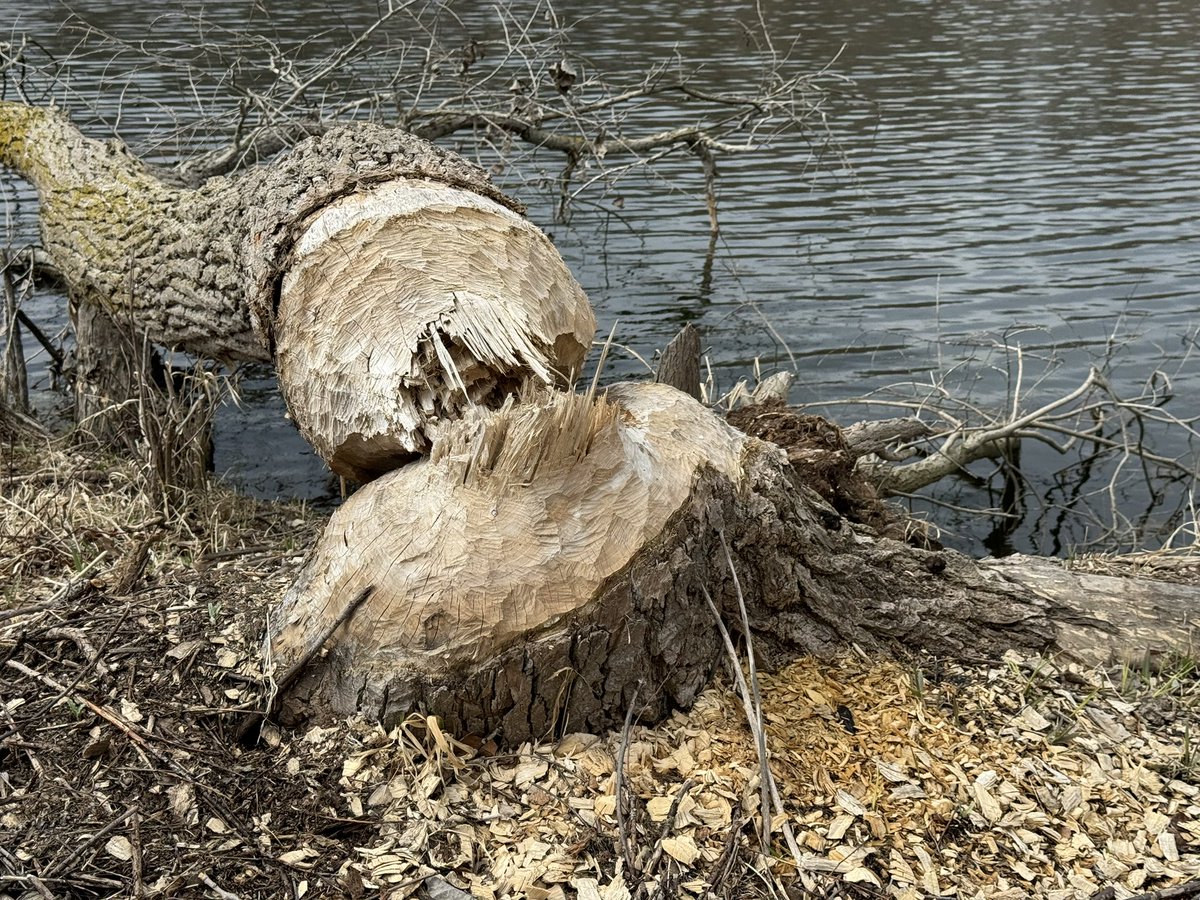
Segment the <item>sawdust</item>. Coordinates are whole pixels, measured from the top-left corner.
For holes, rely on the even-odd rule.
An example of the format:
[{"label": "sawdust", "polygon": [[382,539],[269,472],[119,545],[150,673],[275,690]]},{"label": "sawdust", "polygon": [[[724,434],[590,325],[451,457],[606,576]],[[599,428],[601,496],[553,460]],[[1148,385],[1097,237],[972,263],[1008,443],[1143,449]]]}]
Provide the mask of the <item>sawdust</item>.
[{"label": "sawdust", "polygon": [[1107,887],[1117,899],[1181,883],[1200,875],[1200,758],[1195,751],[1200,682],[1193,660],[1174,657],[1155,669],[1090,669],[1013,655],[988,666],[965,667],[935,660],[803,659],[762,680],[771,765],[802,852],[798,865],[779,838],[760,847],[758,762],[739,699],[722,683],[705,692],[691,711],[626,734],[574,735],[502,753],[482,737],[444,734],[434,720],[415,718],[388,732],[360,720],[294,731],[267,724],[255,746],[240,746],[234,736],[241,717],[261,705],[259,642],[268,610],[290,581],[321,521],[301,508],[249,503],[216,488],[181,510],[150,507],[137,468],[49,447],[0,458],[0,672],[0,897],[331,896],[527,898],[723,897],[1090,898]]}]

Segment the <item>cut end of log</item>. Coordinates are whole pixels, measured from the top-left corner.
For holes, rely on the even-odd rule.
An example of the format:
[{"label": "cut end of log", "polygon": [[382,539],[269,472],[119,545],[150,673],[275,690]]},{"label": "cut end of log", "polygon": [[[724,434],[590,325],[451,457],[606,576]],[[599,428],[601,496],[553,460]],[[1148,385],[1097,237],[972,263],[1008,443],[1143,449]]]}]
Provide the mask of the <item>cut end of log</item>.
[{"label": "cut end of log", "polygon": [[283,284],[274,328],[279,381],[300,431],[337,473],[365,482],[430,449],[438,430],[477,407],[498,408],[529,379],[547,385],[565,385],[580,369],[595,332],[595,321],[586,297],[547,237],[519,214],[480,194],[423,179],[400,179],[341,200],[319,212],[299,241]]}]

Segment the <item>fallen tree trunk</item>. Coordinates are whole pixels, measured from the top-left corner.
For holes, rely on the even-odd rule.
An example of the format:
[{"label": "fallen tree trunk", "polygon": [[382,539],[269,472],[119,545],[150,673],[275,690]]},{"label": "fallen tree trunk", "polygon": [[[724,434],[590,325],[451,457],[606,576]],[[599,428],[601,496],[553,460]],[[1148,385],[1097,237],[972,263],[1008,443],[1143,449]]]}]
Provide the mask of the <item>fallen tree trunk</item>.
[{"label": "fallen tree trunk", "polygon": [[1070,657],[1090,666],[1119,662],[1140,669],[1147,666],[1155,669],[1172,652],[1193,652],[1200,633],[1200,587],[1146,577],[1109,575],[1083,571],[1071,571],[1059,560],[1017,555],[985,563],[986,569],[1039,596],[1063,610],[1056,618],[1055,646]]},{"label": "fallen tree trunk", "polygon": [[578,369],[594,335],[594,317],[582,291],[545,235],[517,213],[521,207],[494,188],[479,167],[403,132],[366,125],[331,129],[271,164],[234,177],[211,178],[195,189],[174,185],[115,143],[86,139],[60,111],[0,102],[0,162],[25,175],[38,190],[43,245],[78,305],[93,304],[111,320],[161,345],[224,361],[278,359],[280,384],[299,429],[336,471],[363,481],[427,449],[433,429],[474,403],[498,403],[526,377],[565,382]]},{"label": "fallen tree trunk", "polygon": [[[552,389],[578,370],[595,328],[588,302],[549,243],[472,165],[406,135],[370,126],[332,130],[262,168],[188,189],[169,184],[115,145],[86,140],[57,112],[0,103],[0,160],[30,176],[42,197],[44,243],[75,297],[163,343],[222,359],[274,359],[293,419],[335,470],[370,482],[334,514],[304,573],[271,616],[264,648],[286,715],[365,713],[391,722],[418,708],[442,716],[453,727],[520,741],[557,730],[607,727],[634,705],[643,720],[690,703],[712,674],[722,652],[705,594],[730,622],[745,619],[759,658],[769,665],[842,647],[919,649],[962,657],[997,656],[1006,648],[1066,647],[1062,629],[1087,621],[1092,637],[1123,633],[1120,622],[1094,620],[1069,592],[1055,594],[1004,578],[960,555],[884,536],[859,514],[876,501],[866,494],[835,490],[846,443],[834,426],[810,416],[786,424],[816,437],[816,447],[797,453],[737,431],[691,397],[667,385],[627,385],[581,396]],[[695,389],[696,368],[668,364],[685,390]]]}]

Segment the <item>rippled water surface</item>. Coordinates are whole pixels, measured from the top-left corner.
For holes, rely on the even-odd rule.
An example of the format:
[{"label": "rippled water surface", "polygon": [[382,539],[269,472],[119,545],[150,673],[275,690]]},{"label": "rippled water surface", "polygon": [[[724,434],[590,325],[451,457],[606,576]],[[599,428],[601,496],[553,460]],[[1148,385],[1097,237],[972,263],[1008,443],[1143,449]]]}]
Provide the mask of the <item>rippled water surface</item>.
[{"label": "rippled water surface", "polygon": [[[852,80],[827,112],[835,145],[786,143],[720,161],[721,240],[707,266],[708,228],[699,170],[692,159],[667,160],[620,183],[615,191],[586,194],[568,228],[553,221],[550,202],[527,183],[517,189],[556,241],[597,307],[603,333],[617,320],[619,342],[648,359],[687,320],[701,326],[719,385],[727,387],[754,366],[794,368],[798,377],[792,400],[807,403],[847,398],[940,371],[981,404],[1003,401],[1016,357],[996,349],[1003,340],[1020,345],[1030,409],[1077,385],[1108,340],[1117,386],[1129,391],[1157,367],[1172,376],[1177,415],[1199,415],[1200,368],[1193,359],[1200,308],[1200,3],[1121,0],[963,2],[797,0],[762,4],[762,15],[780,49]],[[726,90],[750,90],[757,70],[747,35],[756,29],[754,5],[616,1],[603,7],[563,3],[557,8],[563,21],[575,21],[570,48],[603,71],[632,74],[675,54],[702,66],[698,82]],[[203,17],[166,15],[148,25],[145,3],[80,3],[83,17],[112,34],[168,56],[200,37],[229,43],[233,31],[265,31],[284,45],[323,27],[332,30],[309,49],[321,53],[372,21],[376,3],[296,1],[265,16],[258,5],[242,1],[205,3]],[[175,126],[193,105],[220,106],[220,96],[189,97],[177,72],[150,64],[125,72],[97,52],[72,65],[65,101],[83,116],[105,121],[139,150],[168,160],[182,148]],[[317,496],[328,489],[320,468],[288,426],[268,381],[249,382],[243,408],[223,416],[217,463],[235,481],[258,493]],[[65,58],[78,38],[60,29],[65,8],[0,2],[0,18]],[[1034,502],[1029,519],[1007,539],[1016,547],[1058,551],[1090,535],[1086,522],[1059,532],[1059,516]],[[1060,461],[1048,450],[1031,447],[1022,463],[1036,475],[1031,493],[1062,505],[1073,488],[1055,482]],[[15,182],[4,193],[10,231],[31,234],[35,206]],[[986,537],[990,524],[937,507],[933,515],[962,540]],[[635,115],[631,128],[643,131],[687,121],[683,106]],[[1126,516],[1138,517],[1152,501],[1135,483],[1115,495]],[[493,12],[466,14],[465,29],[485,41],[498,33]],[[938,495],[945,503],[989,503],[987,493],[951,486]],[[1156,432],[1147,437],[1166,455],[1189,454],[1179,436]],[[635,357],[618,355],[613,375],[639,372]],[[521,171],[501,176],[520,186]],[[518,18],[536,9],[518,2]]]}]

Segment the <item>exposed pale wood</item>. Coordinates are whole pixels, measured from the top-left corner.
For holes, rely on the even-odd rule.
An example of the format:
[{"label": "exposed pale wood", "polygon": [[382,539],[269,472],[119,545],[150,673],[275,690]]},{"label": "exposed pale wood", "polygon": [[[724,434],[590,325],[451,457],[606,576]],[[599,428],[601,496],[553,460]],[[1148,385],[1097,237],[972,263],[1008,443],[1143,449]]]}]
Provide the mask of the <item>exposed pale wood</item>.
[{"label": "exposed pale wood", "polygon": [[[476,725],[511,716],[510,729],[519,734],[553,725],[544,691],[567,689],[574,650],[594,667],[608,665],[609,652],[626,663],[614,690],[619,699],[631,672],[654,667],[658,683],[684,682],[682,703],[704,684],[715,660],[705,657],[701,673],[690,659],[670,674],[663,659],[687,656],[674,644],[681,625],[650,629],[632,619],[628,595],[601,599],[637,555],[659,538],[667,521],[689,502],[702,469],[733,490],[742,470],[740,455],[745,439],[680,392],[657,385],[621,386],[598,400],[558,392],[469,418],[439,437],[431,457],[384,476],[359,491],[334,515],[304,574],[282,603],[273,625],[269,652],[275,665],[286,667],[353,595],[373,585],[373,595],[331,640],[326,675],[317,690],[317,705],[340,710],[362,709],[385,718],[403,716],[431,690],[445,692],[448,673],[455,678],[488,677],[508,682],[495,699],[474,689],[454,693]],[[518,672],[495,673],[496,660],[533,643],[560,661],[521,687]],[[579,634],[572,620],[580,617],[590,626],[588,639],[572,650]],[[588,711],[606,696],[601,684],[579,689],[599,694],[593,704],[577,704]],[[517,702],[532,691],[537,704]],[[667,585],[645,585],[651,594]]]},{"label": "exposed pale wood", "polygon": [[725,533],[742,581],[759,658],[775,666],[803,652],[829,653],[852,641],[866,647],[910,645],[961,655],[1048,644],[1052,603],[985,576],[965,557],[923,551],[855,530],[818,496],[794,481],[782,450],[739,433],[692,399],[666,385],[622,385],[595,402],[563,394],[472,417],[438,438],[432,456],[375,480],[335,513],[306,570],[273,617],[268,656],[279,671],[287,668],[361,590],[374,585],[372,598],[328,641],[323,662],[296,685],[284,706],[287,715],[362,713],[394,722],[417,707],[441,715],[450,727],[523,740],[559,727],[593,729],[619,723],[640,680],[639,713],[650,719],[691,701],[721,659],[720,640],[700,593],[703,585],[728,609],[736,609],[731,576],[720,545]]},{"label": "exposed pale wood", "polygon": [[[142,338],[220,360],[268,360],[278,347],[282,381],[293,418],[320,454],[342,473],[364,481],[427,449],[433,429],[473,404],[498,405],[529,376],[547,383],[565,380],[579,368],[595,329],[588,301],[548,239],[520,215],[520,204],[498,192],[479,167],[404,132],[367,125],[333,127],[268,164],[235,176],[211,178],[193,189],[181,186],[130,155],[121,144],[87,139],[59,111],[0,101],[0,163],[26,175],[38,189],[43,246],[81,311],[84,324],[103,317],[132,333],[125,340],[140,348]],[[86,415],[133,395],[97,369],[82,390]]]},{"label": "exposed pale wood", "polygon": [[[769,666],[846,647],[912,649],[964,657],[997,656],[1009,647],[1106,654],[1187,644],[1193,633],[1189,597],[1149,584],[1128,592],[1088,575],[1061,584],[1055,575],[981,566],[958,554],[916,548],[849,521],[800,480],[779,446],[738,433],[688,396],[665,385],[619,386],[600,398],[557,393],[532,386],[562,380],[578,367],[594,326],[583,295],[548,242],[475,166],[408,135],[367,125],[332,129],[264,167],[188,189],[163,179],[116,144],[87,139],[59,112],[0,102],[0,163],[22,171],[38,188],[45,248],[78,303],[155,341],[221,359],[278,359],[293,414],[313,444],[342,471],[366,479],[427,451],[429,456],[373,481],[336,513],[308,566],[273,615],[266,648],[278,673],[315,653],[315,663],[285,692],[287,714],[362,712],[392,722],[416,707],[440,714],[452,728],[496,733],[512,743],[559,729],[600,729],[620,720],[638,691],[637,716],[651,719],[692,701],[721,659],[720,642],[700,597],[704,586],[728,615],[735,601],[725,542],[745,591],[746,619],[760,660]],[[1010,434],[1044,409],[962,442],[969,455]],[[788,372],[728,402],[787,397]],[[934,473],[957,460],[946,457],[911,469]]]},{"label": "exposed pale wood", "polygon": [[429,180],[401,179],[342,199],[322,210],[297,243],[283,285],[274,327],[279,380],[299,430],[337,472],[364,482],[428,450],[435,431],[476,405],[497,406],[530,375],[545,384],[566,384],[579,371],[596,329],[589,301],[546,236],[521,216],[487,197]]},{"label": "exposed pale wood", "polygon": [[37,188],[43,248],[77,301],[98,304],[111,318],[158,343],[216,359],[269,361],[278,288],[294,246],[318,212],[345,196],[395,179],[425,178],[477,193],[513,210],[521,206],[499,192],[479,167],[404,132],[370,125],[341,126],[299,144],[283,157],[235,176],[210,178],[195,188],[182,187],[130,154],[119,141],[100,141],[84,136],[61,110],[0,101],[0,163],[22,174]]},{"label": "exposed pale wood", "polygon": [[752,389],[745,378],[740,380],[721,401],[727,409],[734,410],[748,407],[765,406],[778,403],[786,405],[791,387],[797,375],[789,370],[782,370],[762,379]]}]

